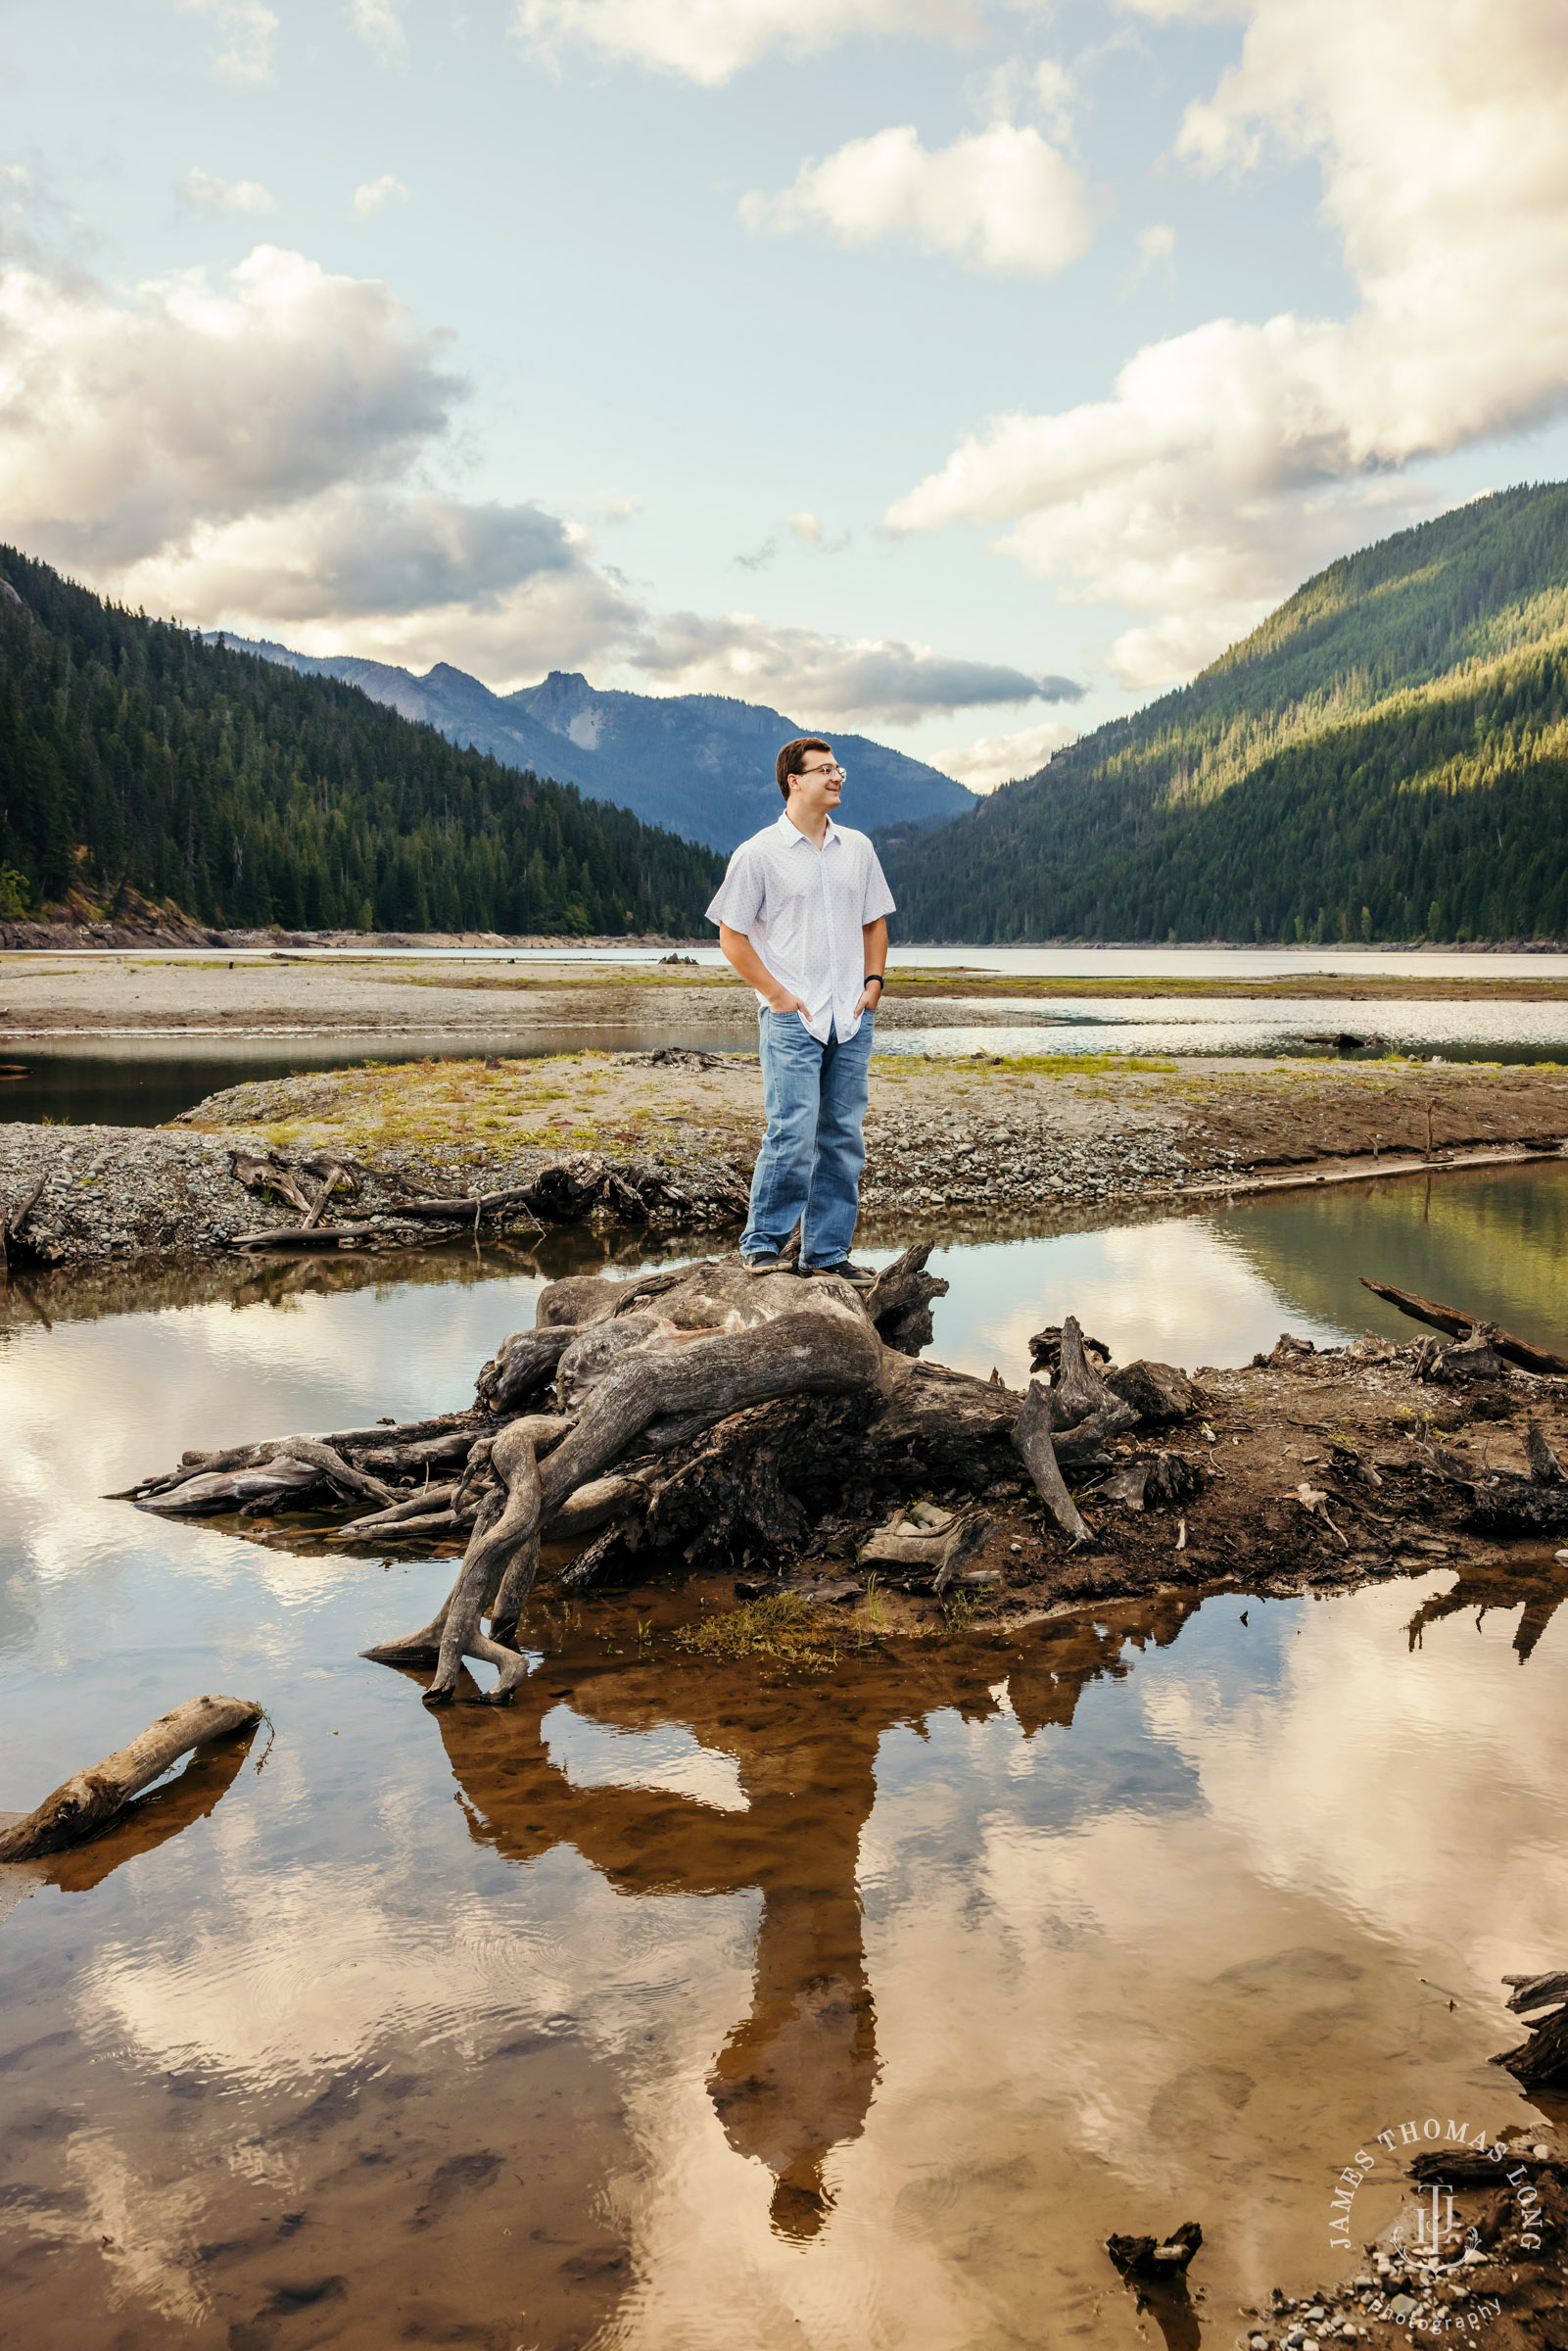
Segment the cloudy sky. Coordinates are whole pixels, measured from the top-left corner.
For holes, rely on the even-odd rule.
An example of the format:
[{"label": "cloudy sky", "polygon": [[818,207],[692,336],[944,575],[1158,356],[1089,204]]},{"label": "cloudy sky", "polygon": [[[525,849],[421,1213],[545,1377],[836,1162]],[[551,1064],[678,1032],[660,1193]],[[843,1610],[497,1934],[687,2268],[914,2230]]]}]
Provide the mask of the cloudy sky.
[{"label": "cloudy sky", "polygon": [[1495,486],[1568,474],[1568,17],[1559,0],[9,0],[0,62],[0,535],[135,604],[325,650],[463,666],[503,690],[561,666],[644,692],[714,691],[771,702],[805,724],[864,728],[983,785],[1030,768],[1071,734],[1189,676],[1327,558]]}]

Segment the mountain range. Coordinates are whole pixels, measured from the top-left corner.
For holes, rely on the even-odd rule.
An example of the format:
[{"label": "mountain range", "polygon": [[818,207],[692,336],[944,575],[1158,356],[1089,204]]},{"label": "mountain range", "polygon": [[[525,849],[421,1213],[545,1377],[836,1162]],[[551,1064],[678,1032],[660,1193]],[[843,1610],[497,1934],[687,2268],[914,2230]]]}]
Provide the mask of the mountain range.
[{"label": "mountain range", "polygon": [[1409,941],[1568,937],[1568,485],[1548,483],[1494,494],[1329,565],[1189,686],[1079,739],[1035,775],[1003,788],[934,834],[894,828],[879,839],[905,939],[979,943],[1021,940]]},{"label": "mountain range", "polygon": [[[586,793],[690,840],[724,851],[776,818],[781,807],[773,762],[783,743],[814,731],[766,706],[715,696],[652,696],[594,689],[580,673],[553,671],[541,684],[499,696],[460,669],[440,662],[421,678],[402,667],[350,656],[315,657],[299,654],[278,644],[225,636],[223,643],[297,672],[348,682],[406,718],[434,726],[452,743],[488,752],[506,765],[576,785]],[[846,768],[845,821],[866,832],[894,823],[920,828],[947,822],[974,807],[974,794],[914,757],[856,735],[833,732],[832,740]]]},{"label": "mountain range", "polygon": [[725,862],[712,850],[448,739],[332,677],[301,674],[107,602],[17,551],[0,547],[0,921],[26,921],[64,903],[97,907],[108,920],[142,897],[214,927],[552,934],[697,933]]}]

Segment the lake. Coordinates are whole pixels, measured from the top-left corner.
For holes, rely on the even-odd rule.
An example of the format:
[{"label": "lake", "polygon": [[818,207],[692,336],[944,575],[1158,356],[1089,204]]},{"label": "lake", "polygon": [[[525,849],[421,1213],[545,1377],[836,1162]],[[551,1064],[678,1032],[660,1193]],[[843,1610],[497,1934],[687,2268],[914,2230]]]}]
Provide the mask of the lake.
[{"label": "lake", "polygon": [[[19,2344],[230,2351],[408,2339],[566,2351],[1144,2344],[1151,2336],[1101,2249],[1106,2233],[1203,2223],[1199,2309],[1228,2345],[1237,2307],[1333,2275],[1325,2214],[1334,2177],[1372,2133],[1428,2113],[1497,2130],[1534,2111],[1487,2058],[1515,2039],[1497,1979],[1563,1959],[1568,1656],[1547,1552],[1539,1606],[1491,1609],[1447,1570],[1345,1596],[1272,1601],[1184,1593],[848,1658],[827,1676],[696,1660],[668,1643],[690,1603],[671,1585],[530,1611],[535,1675],[512,1708],[426,1713],[409,1680],[357,1658],[366,1642],[429,1613],[451,1564],[341,1559],[303,1539],[254,1543],[102,1499],[190,1446],[451,1408],[548,1275],[598,1261],[595,1243],[561,1234],[540,1248],[344,1264],[23,1276],[0,1307],[0,1802],[19,1808],[197,1689],[256,1695],[270,1712],[249,1748],[191,1766],[112,1836],[0,1888],[0,2289]],[[970,1236],[940,1251],[935,1354],[1019,1380],[1030,1330],[1071,1309],[1120,1355],[1235,1364],[1287,1328],[1323,1340],[1406,1325],[1355,1284],[1358,1271],[1449,1297],[1560,1346],[1568,1327],[1568,1169],[1547,1165]],[[1360,2190],[1359,2234],[1394,2221],[1403,2189],[1392,2173]]]}]

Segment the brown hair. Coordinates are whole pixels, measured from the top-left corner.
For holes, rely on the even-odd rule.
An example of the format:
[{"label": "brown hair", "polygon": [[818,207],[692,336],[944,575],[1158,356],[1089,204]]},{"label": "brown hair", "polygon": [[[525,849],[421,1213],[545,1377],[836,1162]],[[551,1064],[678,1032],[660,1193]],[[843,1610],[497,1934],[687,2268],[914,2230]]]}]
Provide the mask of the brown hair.
[{"label": "brown hair", "polygon": [[790,779],[802,772],[805,754],[814,750],[832,752],[832,746],[819,738],[802,738],[785,744],[777,755],[776,772],[780,790],[786,803],[789,796]]}]

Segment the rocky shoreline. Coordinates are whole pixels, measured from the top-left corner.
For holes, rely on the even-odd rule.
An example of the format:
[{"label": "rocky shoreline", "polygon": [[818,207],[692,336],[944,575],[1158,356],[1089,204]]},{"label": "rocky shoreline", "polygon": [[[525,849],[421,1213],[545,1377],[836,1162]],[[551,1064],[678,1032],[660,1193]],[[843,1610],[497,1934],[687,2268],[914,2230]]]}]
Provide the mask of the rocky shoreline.
[{"label": "rocky shoreline", "polygon": [[[665,1232],[738,1228],[763,1120],[756,1059],[662,1047],[650,1053],[368,1065],[241,1084],[205,1099],[164,1129],[0,1124],[0,1221],[12,1259],[49,1265],[154,1254],[200,1257],[297,1228],[329,1165],[344,1170],[310,1246],[381,1249],[542,1223]],[[867,1239],[922,1218],[1036,1217],[1076,1209],[1168,1204],[1173,1199],[1500,1163],[1559,1152],[1568,1136],[1568,1075],[1531,1070],[1275,1067],[1259,1063],[1137,1065],[1107,1071],[982,1055],[967,1061],[891,1057],[875,1065],[863,1196]],[[445,1223],[430,1205],[440,1198],[460,1204]]]}]

